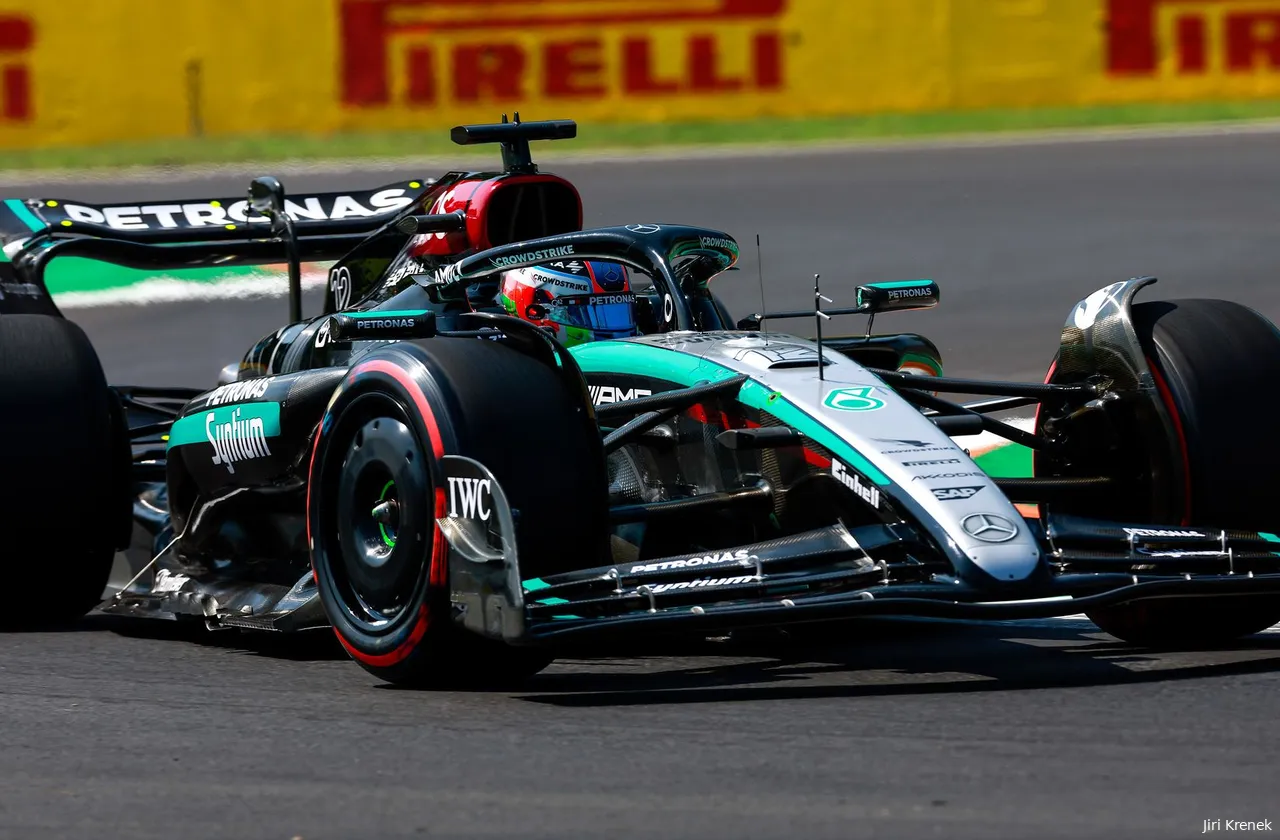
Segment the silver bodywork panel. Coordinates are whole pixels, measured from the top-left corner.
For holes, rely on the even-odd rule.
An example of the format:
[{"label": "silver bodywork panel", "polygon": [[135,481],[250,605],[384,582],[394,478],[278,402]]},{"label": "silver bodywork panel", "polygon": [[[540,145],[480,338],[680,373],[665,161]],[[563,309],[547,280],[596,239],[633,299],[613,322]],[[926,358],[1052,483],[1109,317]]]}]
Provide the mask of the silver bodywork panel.
[{"label": "silver bodywork panel", "polygon": [[[829,350],[823,353],[822,380],[818,373],[818,347],[814,341],[790,336],[728,331],[724,332],[672,332],[626,340],[687,354],[749,377],[767,390],[781,394],[792,406],[846,442],[889,480],[876,482],[877,489],[914,514],[950,556],[960,555],[998,582],[1024,581],[1040,567],[1041,551],[1019,512],[981,468],[938,427],[861,365],[844,355]],[[624,375],[626,354],[618,354],[624,366],[611,365],[612,372]],[[853,465],[833,463],[832,468],[857,472]],[[589,359],[581,360],[585,371],[594,372]]]}]

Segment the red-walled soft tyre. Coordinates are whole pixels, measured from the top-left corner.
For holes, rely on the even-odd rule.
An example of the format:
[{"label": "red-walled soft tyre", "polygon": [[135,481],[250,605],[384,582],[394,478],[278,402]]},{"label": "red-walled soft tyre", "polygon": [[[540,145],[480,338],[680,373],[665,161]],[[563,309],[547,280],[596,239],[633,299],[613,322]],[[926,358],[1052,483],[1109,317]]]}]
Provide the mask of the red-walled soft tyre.
[{"label": "red-walled soft tyre", "polygon": [[[1166,409],[1175,420],[1175,438],[1166,448],[1181,465],[1186,478],[1181,486],[1153,486],[1147,510],[1134,510],[1140,521],[1271,531],[1280,527],[1280,516],[1274,503],[1275,476],[1280,475],[1280,438],[1274,432],[1275,418],[1280,415],[1280,331],[1268,320],[1248,307],[1219,299],[1137,303],[1132,310],[1134,325]],[[1088,615],[1101,629],[1125,641],[1150,646],[1188,646],[1222,644],[1260,631],[1280,621],[1280,600],[1273,596],[1235,596],[1141,601],[1088,611]],[[1150,441],[1134,440],[1129,449],[1137,451],[1150,446]],[[1089,510],[1080,512],[1107,518],[1115,511]]]},{"label": "red-walled soft tyre", "polygon": [[321,424],[310,472],[308,523],[313,565],[322,603],[340,641],[354,660],[383,680],[409,686],[499,686],[531,676],[551,661],[547,653],[486,640],[460,629],[450,615],[447,544],[435,521],[446,505],[439,460],[446,454],[466,455],[489,467],[519,515],[516,535],[522,574],[527,579],[597,562],[607,549],[607,500],[604,465],[598,442],[586,434],[581,397],[570,393],[556,370],[496,342],[443,339],[422,346],[398,344],[359,360],[342,382]]}]

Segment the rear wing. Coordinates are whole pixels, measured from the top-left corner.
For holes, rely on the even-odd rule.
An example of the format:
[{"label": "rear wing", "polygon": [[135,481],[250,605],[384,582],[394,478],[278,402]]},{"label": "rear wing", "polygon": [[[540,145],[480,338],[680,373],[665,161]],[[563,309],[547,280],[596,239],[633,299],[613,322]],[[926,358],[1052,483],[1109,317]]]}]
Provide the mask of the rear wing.
[{"label": "rear wing", "polygon": [[299,261],[336,260],[378,231],[392,229],[395,220],[423,196],[435,182],[424,177],[363,191],[308,193],[282,198],[282,209],[291,221],[286,239],[271,219],[250,211],[248,198],[139,202],[135,204],[98,204],[54,198],[0,199],[0,314],[27,312],[58,314],[43,279],[48,263],[60,256],[86,257],[144,270],[260,264],[287,260],[290,264],[291,313],[300,306]]},{"label": "rear wing", "polygon": [[[140,202],[129,204],[95,204],[70,199],[42,198],[0,200],[0,246],[43,233],[76,234],[148,244],[160,244],[238,240],[271,229],[267,217],[250,215],[248,202],[244,197]],[[295,223],[300,236],[317,235],[367,234],[375,231],[395,213],[412,204],[432,183],[431,179],[419,179],[390,184],[373,190],[300,194],[285,198],[285,210]]]},{"label": "rear wing", "polygon": [[[300,262],[342,258],[367,238],[384,230],[410,234],[395,223],[432,189],[444,187],[434,180],[422,177],[363,191],[314,193],[286,196],[275,179],[255,179],[255,186],[269,181],[279,203],[270,204],[275,220],[251,211],[248,197],[99,204],[59,198],[0,198],[0,312],[58,312],[44,283],[44,270],[56,256],[81,256],[145,270],[257,264],[289,260],[291,315],[300,310]],[[499,143],[503,149],[504,172],[537,172],[529,153],[529,141],[576,137],[576,123],[566,120],[521,123],[518,113],[514,122],[456,127],[451,136],[458,144]]]}]

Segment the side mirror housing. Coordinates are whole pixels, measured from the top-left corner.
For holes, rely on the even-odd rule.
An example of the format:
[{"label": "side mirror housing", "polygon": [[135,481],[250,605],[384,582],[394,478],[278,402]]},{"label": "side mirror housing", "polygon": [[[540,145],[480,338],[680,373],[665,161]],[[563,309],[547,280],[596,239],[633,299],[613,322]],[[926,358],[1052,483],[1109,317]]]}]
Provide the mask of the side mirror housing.
[{"label": "side mirror housing", "polygon": [[250,209],[254,214],[268,217],[274,222],[284,214],[284,189],[279,180],[271,176],[262,176],[252,180],[249,185],[248,198]]},{"label": "side mirror housing", "polygon": [[856,310],[868,314],[897,311],[932,308],[940,303],[940,289],[935,281],[927,279],[917,280],[873,283],[856,286]]},{"label": "side mirror housing", "polygon": [[282,185],[277,178],[270,176],[260,176],[250,182],[248,193],[249,215],[264,216],[271,220],[271,235],[279,237],[284,243],[289,270],[289,300],[290,322],[295,323],[301,320],[301,259],[292,221],[285,211],[285,193]]}]

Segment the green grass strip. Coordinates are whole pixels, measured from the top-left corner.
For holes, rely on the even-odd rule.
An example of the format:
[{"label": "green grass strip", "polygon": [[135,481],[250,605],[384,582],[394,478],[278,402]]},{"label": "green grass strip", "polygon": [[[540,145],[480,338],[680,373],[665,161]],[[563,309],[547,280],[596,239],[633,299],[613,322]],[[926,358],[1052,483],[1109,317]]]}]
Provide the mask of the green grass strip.
[{"label": "green grass strip", "polygon": [[52,261],[45,273],[46,283],[52,294],[97,291],[126,287],[160,276],[195,282],[214,283],[229,279],[266,273],[269,269],[259,266],[244,266],[156,271],[130,268],[78,257],[62,257]]},{"label": "green grass strip", "polygon": [[1010,444],[989,451],[976,457],[975,461],[989,476],[1001,478],[1019,478],[1032,476],[1032,450],[1022,445]]},{"label": "green grass strip", "polygon": [[[978,133],[1253,120],[1280,117],[1280,99],[1236,102],[1164,103],[1047,108],[964,110],[799,119],[756,119],[744,121],[623,124],[587,123],[580,126],[578,139],[554,144],[557,149],[587,150],[737,143],[746,144],[904,138]],[[445,128],[408,132],[359,132],[307,135],[293,134],[165,139],[98,146],[0,151],[0,170],[115,168],[125,166],[166,166],[261,161],[404,157],[437,155],[494,157],[493,149],[485,147],[460,147],[451,143]]]}]

